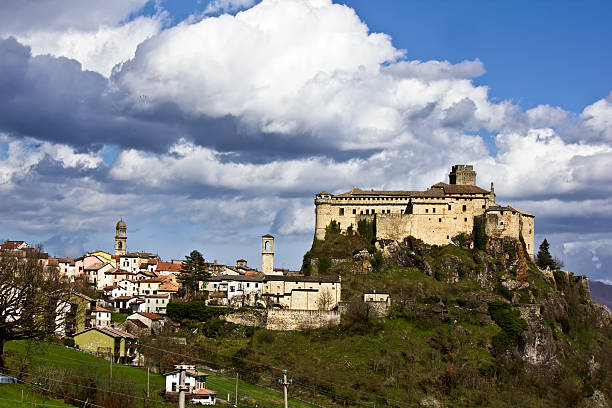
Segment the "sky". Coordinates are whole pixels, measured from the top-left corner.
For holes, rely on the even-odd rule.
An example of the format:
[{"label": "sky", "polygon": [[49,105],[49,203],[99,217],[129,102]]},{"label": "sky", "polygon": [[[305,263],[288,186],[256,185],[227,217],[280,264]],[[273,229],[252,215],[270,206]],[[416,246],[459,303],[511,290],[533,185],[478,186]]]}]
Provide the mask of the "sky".
[{"label": "sky", "polygon": [[184,1],[108,0],[104,2],[6,0],[0,3],[0,238],[42,243],[53,256],[78,256],[87,251],[112,250],[115,224],[122,217],[128,226],[128,250],[158,252],[163,259],[181,259],[195,248],[208,259],[232,265],[239,257],[260,268],[261,236],[270,232],[276,237],[275,266],[298,269],[314,233],[314,194],[322,190],[339,193],[355,187],[381,189],[423,189],[446,179],[452,164],[473,164],[483,188],[494,180],[498,203],[511,205],[536,215],[536,246],[547,237],[553,254],[563,261],[567,270],[612,283],[612,49],[612,3],[607,1],[424,1],[238,0]]}]

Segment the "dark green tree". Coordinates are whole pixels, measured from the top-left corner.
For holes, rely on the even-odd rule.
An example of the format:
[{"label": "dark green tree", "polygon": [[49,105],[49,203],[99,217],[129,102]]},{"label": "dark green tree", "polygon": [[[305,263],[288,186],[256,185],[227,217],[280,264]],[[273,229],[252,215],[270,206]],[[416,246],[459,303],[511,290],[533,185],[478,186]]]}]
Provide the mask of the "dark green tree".
[{"label": "dark green tree", "polygon": [[536,262],[539,267],[545,269],[543,268],[549,267],[552,269],[557,269],[557,264],[550,254],[549,249],[549,244],[545,238],[539,247],[539,250],[537,254],[537,258]]},{"label": "dark green tree", "polygon": [[487,245],[488,239],[485,230],[483,220],[481,217],[474,217],[473,232],[473,236],[474,246],[476,249],[485,250]]},{"label": "dark green tree", "polygon": [[204,258],[200,252],[194,249],[186,258],[181,265],[181,270],[178,279],[189,294],[196,295],[199,291],[199,282],[204,281],[210,278],[210,273],[206,266]]}]

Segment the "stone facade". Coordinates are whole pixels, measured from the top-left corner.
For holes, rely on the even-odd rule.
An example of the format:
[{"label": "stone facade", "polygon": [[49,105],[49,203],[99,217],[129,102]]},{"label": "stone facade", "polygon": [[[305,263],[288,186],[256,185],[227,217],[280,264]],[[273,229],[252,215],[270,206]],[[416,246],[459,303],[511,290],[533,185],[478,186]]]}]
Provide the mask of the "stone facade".
[{"label": "stone facade", "polygon": [[271,234],[267,234],[262,237],[262,272],[266,275],[271,275],[275,274],[273,263],[274,253],[274,238]]},{"label": "stone facade", "polygon": [[490,235],[509,236],[523,241],[529,254],[533,257],[534,245],[534,216],[511,207],[501,207],[496,204],[493,182],[489,191],[475,185],[476,181],[476,173],[471,165],[454,165],[449,176],[449,184],[440,182],[423,191],[400,190],[390,191],[363,190],[356,188],[344,193],[335,195],[325,192],[318,193],[315,198],[315,238],[323,240],[325,236],[325,228],[333,221],[339,223],[341,231],[346,231],[350,226],[356,231],[359,220],[366,220],[375,223],[376,239],[383,239],[400,241],[407,237],[412,236],[432,245],[448,245],[454,236],[463,233],[470,234],[473,229],[475,217],[485,216],[486,230]]},{"label": "stone facade", "polygon": [[222,316],[222,319],[235,324],[265,328],[269,330],[305,330],[338,325],[340,322],[340,312],[336,311],[322,310],[296,310],[274,309],[262,309],[230,314]]}]

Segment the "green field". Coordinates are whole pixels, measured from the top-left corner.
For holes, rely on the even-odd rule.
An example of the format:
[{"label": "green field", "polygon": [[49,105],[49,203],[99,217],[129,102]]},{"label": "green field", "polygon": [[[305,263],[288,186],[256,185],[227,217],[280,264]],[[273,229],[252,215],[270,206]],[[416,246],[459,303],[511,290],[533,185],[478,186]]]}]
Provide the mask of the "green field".
[{"label": "green field", "polygon": [[0,408],[29,407],[36,406],[53,408],[54,407],[75,407],[72,405],[68,405],[58,400],[41,396],[37,391],[35,387],[21,384],[0,384]]},{"label": "green field", "polygon": [[[32,346],[29,358],[29,370],[39,369],[45,367],[55,370],[64,370],[76,373],[94,374],[98,379],[110,379],[110,361],[59,345],[41,342],[11,341],[6,343],[4,350],[8,363],[6,372],[11,375],[18,375],[19,364],[23,364],[29,346]],[[113,380],[130,384],[144,402],[147,383],[147,370],[118,364],[112,364]],[[282,394],[277,391],[255,386],[240,380],[238,386],[238,393],[240,398],[246,396],[255,401],[259,407],[277,407],[282,405]],[[200,367],[198,370],[209,373],[206,387],[218,392],[218,405],[224,405],[224,401],[229,393],[232,401],[234,400],[235,378],[220,375]],[[157,406],[163,406],[172,407],[172,404],[165,404],[160,394],[164,388],[165,381],[163,375],[150,372],[150,401]],[[15,400],[17,393],[21,399],[21,391],[16,386],[0,387],[0,398]],[[304,408],[313,406],[300,401],[291,400],[290,406]],[[0,401],[0,407],[16,405],[3,405]],[[60,380],[49,379],[51,382]],[[34,394],[30,389],[30,395]]]}]

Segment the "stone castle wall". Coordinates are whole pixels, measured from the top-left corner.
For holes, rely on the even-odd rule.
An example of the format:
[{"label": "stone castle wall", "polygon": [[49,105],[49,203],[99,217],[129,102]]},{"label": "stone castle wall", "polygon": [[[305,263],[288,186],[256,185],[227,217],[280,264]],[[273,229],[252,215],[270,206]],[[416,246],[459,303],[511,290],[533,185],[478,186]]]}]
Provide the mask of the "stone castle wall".
[{"label": "stone castle wall", "polygon": [[256,309],[222,316],[221,318],[228,322],[241,325],[265,328],[269,330],[305,330],[338,325],[340,322],[340,312],[336,311],[310,310],[265,309]]}]

